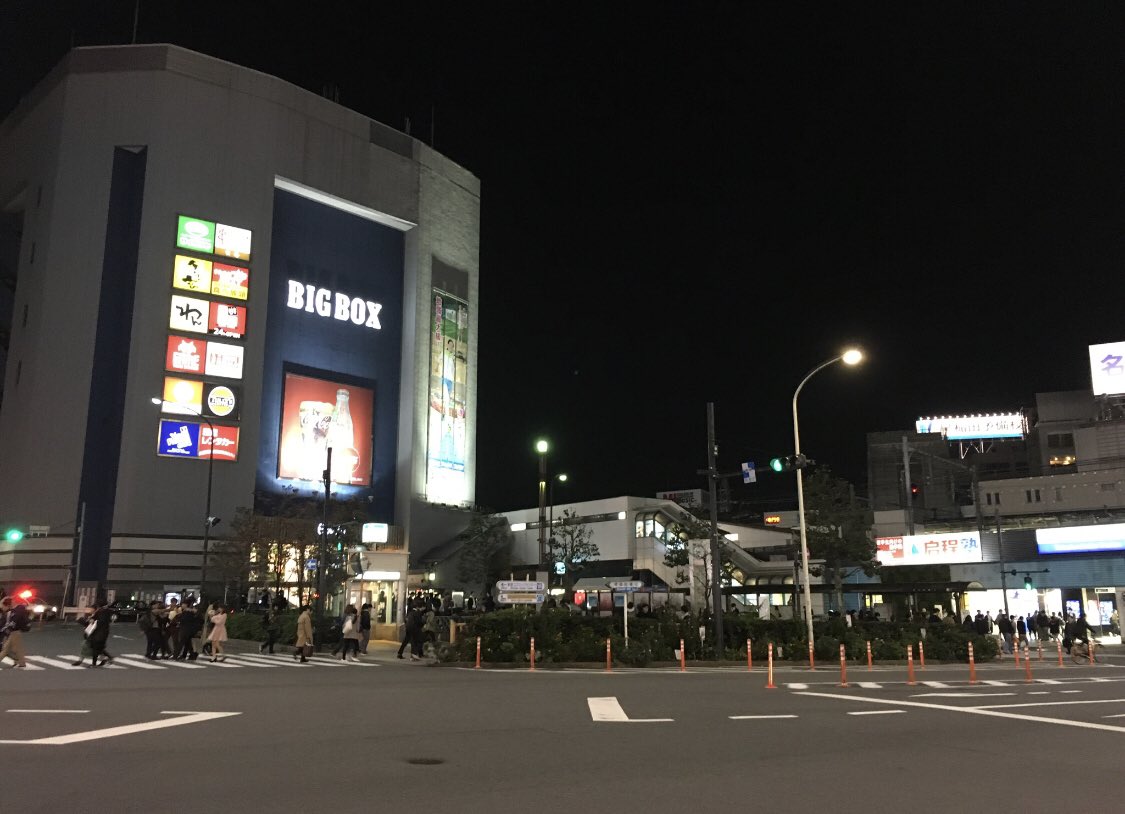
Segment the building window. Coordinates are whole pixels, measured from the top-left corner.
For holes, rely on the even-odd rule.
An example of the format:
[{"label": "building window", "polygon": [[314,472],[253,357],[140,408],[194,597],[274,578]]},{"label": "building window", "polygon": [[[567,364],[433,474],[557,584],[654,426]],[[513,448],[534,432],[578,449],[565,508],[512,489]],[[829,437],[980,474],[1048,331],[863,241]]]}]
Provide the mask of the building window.
[{"label": "building window", "polygon": [[1001,503],[1001,497],[999,492],[995,492],[997,493],[993,493],[993,497],[995,505],[999,506]]},{"label": "building window", "polygon": [[1106,482],[1100,484],[1100,491],[1105,492],[1109,492],[1116,491],[1116,482]]},{"label": "building window", "polygon": [[1073,433],[1054,433],[1047,436],[1047,447],[1052,449],[1065,448],[1074,448],[1074,438]]},{"label": "building window", "polygon": [[1063,499],[1062,491],[1063,493],[1063,487],[1054,487],[1055,495],[1055,501],[1060,503]]},{"label": "building window", "polygon": [[992,506],[992,493],[986,493],[986,505]]}]

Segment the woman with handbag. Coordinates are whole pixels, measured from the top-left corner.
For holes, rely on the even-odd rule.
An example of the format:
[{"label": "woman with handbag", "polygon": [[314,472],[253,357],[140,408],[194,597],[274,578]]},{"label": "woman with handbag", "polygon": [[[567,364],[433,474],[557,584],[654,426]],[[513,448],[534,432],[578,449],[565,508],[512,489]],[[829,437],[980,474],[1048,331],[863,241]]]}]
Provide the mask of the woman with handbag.
[{"label": "woman with handbag", "polygon": [[211,629],[207,639],[211,647],[211,662],[225,661],[226,657],[223,651],[223,643],[227,640],[226,625],[228,616],[223,605],[216,604],[210,619]]},{"label": "woman with handbag", "polygon": [[[98,667],[113,661],[113,656],[106,651],[112,614],[105,600],[99,600],[92,619],[86,629],[87,638],[90,648],[92,662],[89,667]],[[102,660],[98,661],[101,655]]]},{"label": "woman with handbag", "polygon": [[294,654],[294,659],[300,659],[300,663],[307,663],[307,656],[311,655],[313,646],[313,629],[310,614],[310,607],[302,604],[297,622],[296,648]]},{"label": "woman with handbag", "polygon": [[359,642],[361,637],[358,614],[356,608],[352,605],[348,605],[344,612],[344,621],[342,627],[343,644],[341,656],[341,660],[358,661]]}]

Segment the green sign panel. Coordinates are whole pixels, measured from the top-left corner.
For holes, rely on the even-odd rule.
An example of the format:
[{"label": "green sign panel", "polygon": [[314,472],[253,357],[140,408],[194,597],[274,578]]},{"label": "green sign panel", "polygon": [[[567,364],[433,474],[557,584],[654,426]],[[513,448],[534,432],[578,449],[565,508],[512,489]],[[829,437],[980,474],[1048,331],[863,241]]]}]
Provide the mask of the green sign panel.
[{"label": "green sign panel", "polygon": [[178,219],[176,246],[180,248],[213,254],[214,250],[216,223],[186,216],[180,215]]}]

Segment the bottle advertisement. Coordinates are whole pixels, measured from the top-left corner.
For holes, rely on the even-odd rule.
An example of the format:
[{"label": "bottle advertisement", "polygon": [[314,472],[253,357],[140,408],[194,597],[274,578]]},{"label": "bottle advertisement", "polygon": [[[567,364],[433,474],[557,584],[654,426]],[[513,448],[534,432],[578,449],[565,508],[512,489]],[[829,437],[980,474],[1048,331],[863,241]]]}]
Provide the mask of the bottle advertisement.
[{"label": "bottle advertisement", "polygon": [[370,484],[373,458],[372,445],[373,393],[371,389],[286,372],[285,377],[278,477],[321,482],[326,464],[328,447],[333,448],[332,481],[342,485],[365,486]]}]

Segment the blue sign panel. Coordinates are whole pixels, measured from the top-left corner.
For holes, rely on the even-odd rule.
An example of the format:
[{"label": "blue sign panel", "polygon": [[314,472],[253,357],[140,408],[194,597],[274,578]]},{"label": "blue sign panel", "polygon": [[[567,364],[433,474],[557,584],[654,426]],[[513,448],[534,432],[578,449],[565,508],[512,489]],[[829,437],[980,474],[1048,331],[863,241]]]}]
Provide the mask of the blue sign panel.
[{"label": "blue sign panel", "polygon": [[1036,530],[1037,547],[1040,554],[1065,554],[1125,551],[1125,523],[1085,526],[1076,526],[1040,529]]},{"label": "blue sign panel", "polygon": [[175,420],[162,419],[159,424],[158,455],[173,457],[196,458],[199,454],[200,427],[199,423],[194,423]]}]

